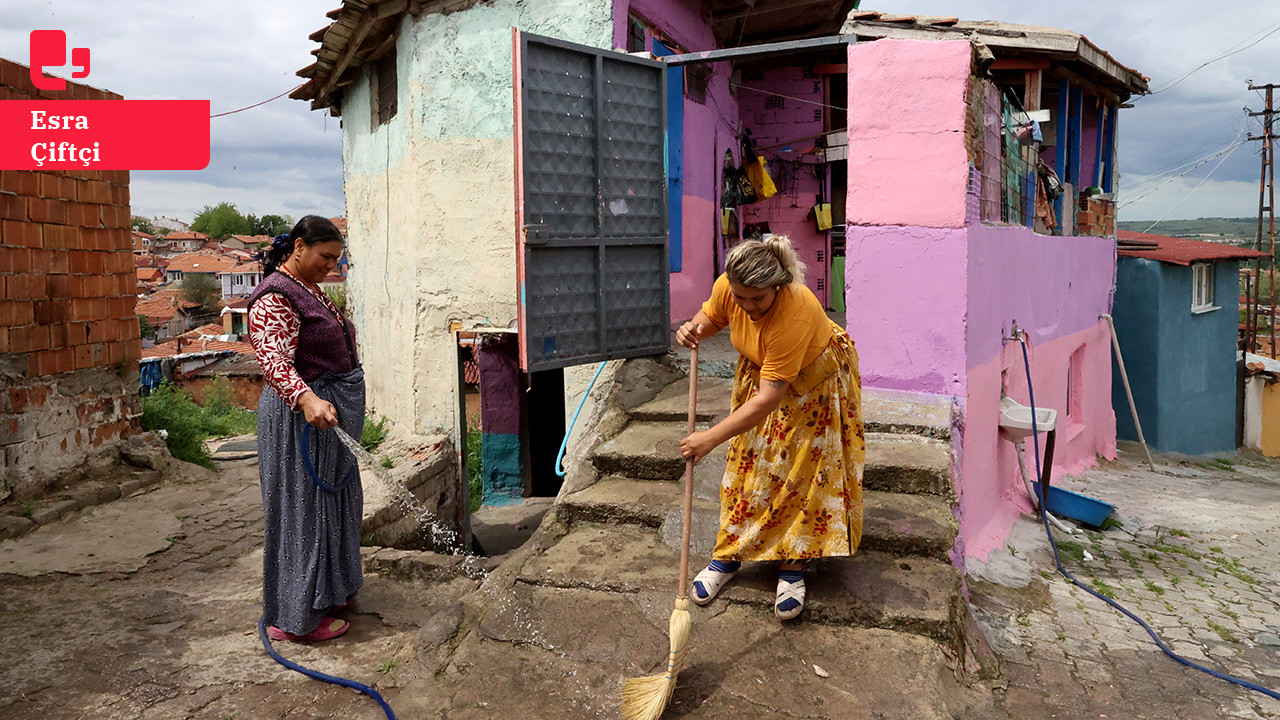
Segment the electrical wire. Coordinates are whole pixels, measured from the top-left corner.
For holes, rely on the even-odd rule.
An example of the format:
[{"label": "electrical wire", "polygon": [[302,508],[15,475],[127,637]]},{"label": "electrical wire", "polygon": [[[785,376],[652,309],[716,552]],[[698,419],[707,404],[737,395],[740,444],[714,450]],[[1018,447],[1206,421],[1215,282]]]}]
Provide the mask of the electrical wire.
[{"label": "electrical wire", "polygon": [[[1048,521],[1047,514],[1048,486],[1042,485],[1040,506],[1042,522],[1052,550],[1057,570],[1073,584],[1106,603],[1140,625],[1167,656],[1182,664],[1212,676],[1280,700],[1280,693],[1245,680],[1218,672],[1186,659],[1175,653],[1144,620],[1118,603],[1082,583],[1069,572],[1062,564],[1058,548]],[[1029,359],[1025,338],[1019,338],[1024,358],[1024,366],[1028,382],[1028,390],[1032,422],[1032,438],[1035,450],[1037,477],[1043,477],[1042,473],[1038,439],[1038,431]]]},{"label": "electrical wire", "polygon": [[[1117,208],[1123,208],[1133,204],[1147,197],[1159,189],[1185,176],[1214,159],[1223,155],[1228,155],[1248,141],[1239,135],[1235,140],[1223,148],[1195,162],[1183,172],[1166,178],[1149,187],[1137,191],[1124,202],[1119,204]],[[1160,179],[1160,175],[1154,179]]]},{"label": "electrical wire", "polygon": [[829,109],[845,111],[847,108],[833,105],[817,101],[782,94],[736,83],[731,83],[731,87],[756,92],[761,94],[774,96],[814,105]]},{"label": "electrical wire", "polygon": [[1253,47],[1280,30],[1280,21],[1263,29],[1266,34],[1245,46],[1237,49],[1231,49],[1183,74],[1167,85],[1148,94],[1147,97],[1163,92],[1175,86],[1188,77],[1211,64]]},{"label": "electrical wire", "polygon": [[1230,156],[1234,151],[1240,147],[1243,143],[1238,143],[1231,151],[1226,153],[1219,161],[1201,180],[1191,191],[1175,204],[1163,215],[1150,225],[1143,232],[1148,232],[1164,219],[1197,191]]},{"label": "electrical wire", "polygon": [[220,117],[237,113],[260,106],[273,101],[293,92],[302,87],[306,83],[302,83],[294,87],[266,100],[244,107],[234,110],[211,115],[210,119]]}]

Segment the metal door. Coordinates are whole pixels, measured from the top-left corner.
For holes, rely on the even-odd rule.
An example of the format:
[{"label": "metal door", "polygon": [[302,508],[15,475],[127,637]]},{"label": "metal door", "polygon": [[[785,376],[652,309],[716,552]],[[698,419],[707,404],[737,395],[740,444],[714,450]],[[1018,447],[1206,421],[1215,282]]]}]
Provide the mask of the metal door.
[{"label": "metal door", "polygon": [[521,362],[527,372],[613,359],[665,353],[669,345],[669,278],[667,235],[667,181],[665,165],[665,66],[660,62],[514,31],[513,38],[515,109],[516,191]]}]

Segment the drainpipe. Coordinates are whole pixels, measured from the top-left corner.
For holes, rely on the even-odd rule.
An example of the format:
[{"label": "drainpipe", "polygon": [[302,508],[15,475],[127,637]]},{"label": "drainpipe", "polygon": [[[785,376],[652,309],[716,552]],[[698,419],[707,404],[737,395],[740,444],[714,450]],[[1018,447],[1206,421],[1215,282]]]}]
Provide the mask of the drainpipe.
[{"label": "drainpipe", "polygon": [[1123,360],[1113,319],[1111,315],[1103,313],[1099,317],[1106,320],[1109,326],[1113,347],[1131,412],[1137,433],[1138,439],[1146,454],[1149,467],[1153,472],[1155,471],[1153,459],[1145,440],[1141,427],[1127,374]]}]

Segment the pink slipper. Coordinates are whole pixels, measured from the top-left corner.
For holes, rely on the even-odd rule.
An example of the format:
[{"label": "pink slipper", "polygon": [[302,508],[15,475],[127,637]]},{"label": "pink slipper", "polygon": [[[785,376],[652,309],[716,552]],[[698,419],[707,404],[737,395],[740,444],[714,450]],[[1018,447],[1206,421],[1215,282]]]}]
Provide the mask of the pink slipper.
[{"label": "pink slipper", "polygon": [[286,632],[274,626],[269,627],[267,631],[268,637],[274,641],[288,641],[297,642],[320,641],[331,639],[343,634],[349,629],[350,624],[343,620],[327,617],[321,621],[317,628],[310,633],[303,635],[298,635]]}]

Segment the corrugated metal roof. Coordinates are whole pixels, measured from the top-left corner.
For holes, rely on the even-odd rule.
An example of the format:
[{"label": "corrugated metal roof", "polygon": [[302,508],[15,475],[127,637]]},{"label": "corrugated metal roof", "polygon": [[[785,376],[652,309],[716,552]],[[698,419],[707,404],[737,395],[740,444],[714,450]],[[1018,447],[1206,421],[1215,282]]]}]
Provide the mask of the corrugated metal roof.
[{"label": "corrugated metal roof", "polygon": [[[1233,259],[1249,259],[1267,256],[1266,254],[1251,249],[1216,243],[1121,230],[1116,233],[1120,243],[1117,250],[1119,256],[1145,258],[1185,266],[1194,262]],[[1123,240],[1137,241],[1144,243],[1157,243],[1157,247],[1125,247]]]}]

